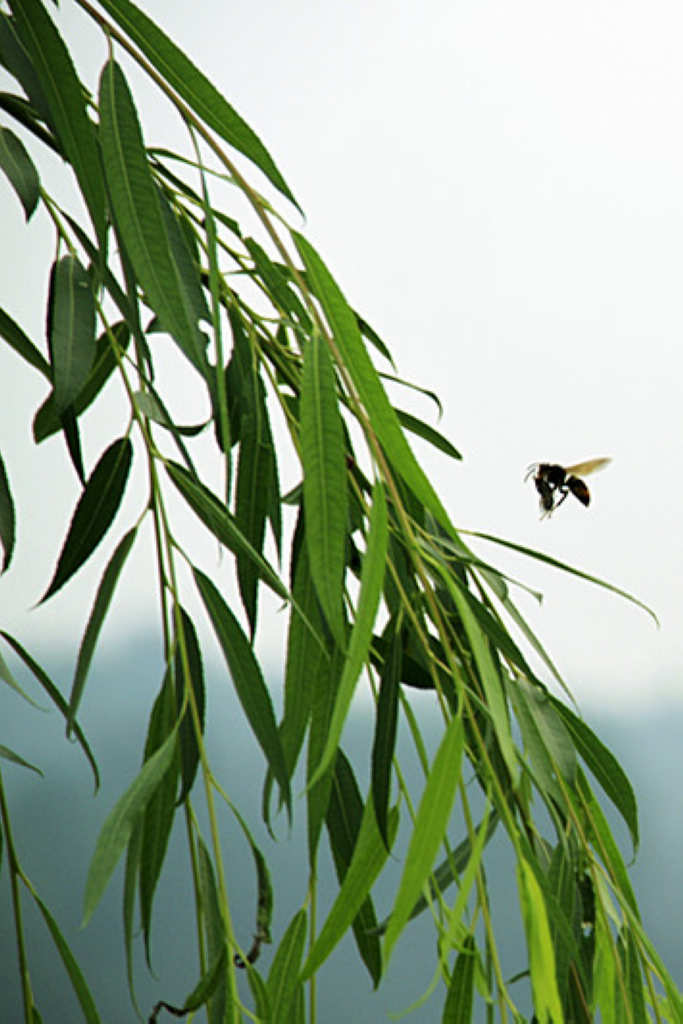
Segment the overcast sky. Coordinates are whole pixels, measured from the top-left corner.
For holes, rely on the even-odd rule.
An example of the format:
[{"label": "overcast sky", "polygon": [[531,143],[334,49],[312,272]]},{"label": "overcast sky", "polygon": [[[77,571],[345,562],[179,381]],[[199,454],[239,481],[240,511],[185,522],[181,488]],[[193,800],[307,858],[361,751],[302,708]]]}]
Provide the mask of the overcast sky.
[{"label": "overcast sky", "polygon": [[[476,551],[546,594],[540,610],[523,593],[518,600],[583,705],[593,702],[630,707],[681,699],[683,547],[679,525],[683,495],[680,456],[683,235],[683,147],[681,143],[683,14],[678,4],[509,2],[428,0],[422,3],[346,0],[194,5],[156,1],[141,3],[215,82],[266,144],[308,216],[305,229],[350,299],[389,344],[402,374],[441,394],[445,411],[439,427],[465,455],[461,464],[418,448],[456,524],[540,549],[633,592],[657,611],[663,627],[658,632],[644,613],[614,596],[477,541]],[[28,613],[50,578],[77,493],[57,439],[35,450],[30,443],[26,414],[44,399],[44,384],[0,346],[0,444],[17,502],[19,535],[13,571],[0,581],[1,623],[29,644],[50,641],[68,647],[78,643],[103,564],[102,555],[44,609]],[[45,294],[53,243],[42,211],[26,231],[16,196],[0,181],[4,252],[0,304],[43,344]],[[536,459],[569,463],[605,454],[615,461],[590,482],[594,502],[586,510],[571,497],[552,519],[540,522],[532,483],[523,484],[524,468]],[[145,571],[129,569],[105,640],[112,645],[156,620]],[[106,49],[69,2],[56,15],[68,41],[82,56],[84,77],[94,88]],[[146,90],[138,101],[149,144],[184,145],[179,128],[159,99]],[[107,428],[88,420],[86,448],[90,466],[103,447]],[[62,188],[63,173],[49,161],[48,187]],[[412,409],[429,419],[434,410],[426,400]],[[106,555],[124,528],[122,519],[103,550]]]}]

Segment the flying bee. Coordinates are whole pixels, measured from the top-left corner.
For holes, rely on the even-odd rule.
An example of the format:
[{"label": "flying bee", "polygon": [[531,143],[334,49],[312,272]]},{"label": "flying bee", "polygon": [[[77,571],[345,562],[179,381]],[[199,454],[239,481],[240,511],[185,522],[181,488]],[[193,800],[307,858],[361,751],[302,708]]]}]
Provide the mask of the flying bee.
[{"label": "flying bee", "polygon": [[564,502],[570,492],[586,507],[590,502],[590,492],[582,478],[606,466],[612,460],[608,458],[597,458],[566,467],[550,463],[534,463],[529,466],[525,478],[525,482],[533,474],[534,483],[539,496],[541,518],[547,517]]}]

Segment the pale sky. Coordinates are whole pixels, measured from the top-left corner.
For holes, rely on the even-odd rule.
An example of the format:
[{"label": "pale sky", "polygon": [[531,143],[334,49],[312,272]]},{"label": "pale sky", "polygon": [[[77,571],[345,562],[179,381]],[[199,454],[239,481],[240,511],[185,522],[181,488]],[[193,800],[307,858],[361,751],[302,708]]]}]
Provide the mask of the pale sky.
[{"label": "pale sky", "polygon": [[[220,3],[181,4],[157,1],[141,4],[208,74],[266,144],[307,215],[306,230],[350,300],[387,342],[403,376],[439,393],[446,413],[438,426],[465,455],[462,464],[417,447],[456,525],[536,547],[630,591],[657,610],[663,628],[622,599],[485,544],[473,544],[480,555],[546,594],[540,609],[523,593],[518,601],[582,704],[632,707],[681,699],[683,543],[678,525],[683,496],[680,456],[683,235],[683,71],[680,60],[683,14],[678,4],[591,2],[428,2]],[[18,507],[18,541],[13,570],[0,580],[0,622],[30,646],[47,641],[74,648],[82,632],[105,559],[139,507],[133,499],[99,554],[47,607],[27,613],[49,581],[76,497],[58,439],[33,449],[25,421],[45,396],[40,378],[0,345],[0,442]],[[1,179],[0,200],[5,256],[0,284],[0,304],[43,345],[46,283],[54,248],[45,215],[38,211],[27,232],[15,195]],[[571,497],[551,520],[540,522],[532,484],[523,485],[524,468],[536,459],[568,463],[605,455],[615,462],[590,482],[594,502],[586,510]],[[112,646],[155,622],[156,602],[145,571],[130,563],[104,641]],[[69,2],[57,14],[67,40],[83,54],[86,81],[94,88],[106,49]],[[184,145],[179,127],[147,90],[138,101],[148,144]],[[109,435],[90,418],[84,431],[90,466]],[[432,422],[433,407],[393,390],[392,398]],[[65,175],[33,146],[49,189]],[[118,405],[113,400],[107,415],[116,423]]]}]

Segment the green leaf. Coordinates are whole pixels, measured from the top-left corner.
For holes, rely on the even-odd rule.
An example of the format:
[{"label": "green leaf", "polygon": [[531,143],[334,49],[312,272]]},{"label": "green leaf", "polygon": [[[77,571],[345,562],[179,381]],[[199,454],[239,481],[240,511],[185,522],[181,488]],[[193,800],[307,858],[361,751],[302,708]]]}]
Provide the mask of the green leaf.
[{"label": "green leaf", "polygon": [[71,406],[88,378],[95,356],[95,305],[89,276],[76,257],[68,255],[53,264],[51,277],[48,316],[48,337],[53,386],[53,401],[56,414],[60,416]]},{"label": "green leaf", "polygon": [[19,326],[4,310],[0,309],[0,334],[13,350],[32,366],[40,371],[48,381],[52,382],[50,366],[42,354],[30,340]]},{"label": "green leaf", "polygon": [[346,537],[348,520],[347,472],[345,458],[346,449],[342,421],[338,406],[335,375],[327,344],[318,332],[314,332],[304,351],[300,408],[302,461],[304,477],[304,505],[306,517],[306,537],[312,574],[329,627],[340,645],[344,644],[342,605]]},{"label": "green leaf", "polygon": [[100,133],[107,181],[117,228],[136,275],[149,303],[158,316],[165,331],[171,334],[185,355],[203,376],[206,372],[205,340],[198,327],[198,310],[204,306],[198,274],[190,257],[178,260],[178,235],[170,226],[176,222],[164,215],[159,191],[152,177],[133,100],[122,71],[111,59],[103,69],[100,80]]},{"label": "green leaf", "polygon": [[[97,397],[111,375],[118,365],[117,359],[114,353],[108,331],[104,331],[95,343],[93,364],[87,379],[73,402],[73,414],[77,418],[86,410]],[[56,408],[52,392],[36,412],[33,423],[33,437],[37,444],[62,429],[62,424]],[[116,344],[122,353],[126,351],[130,340],[130,332],[125,322],[120,321],[110,329]]]},{"label": "green leaf", "polygon": [[125,534],[117,546],[105,570],[99,585],[90,616],[81,643],[69,701],[69,713],[67,721],[67,736],[69,735],[80,704],[95,647],[120,574],[136,536],[136,527]]},{"label": "green leaf", "polygon": [[422,888],[432,869],[436,853],[446,831],[461,773],[461,762],[464,744],[464,732],[462,720],[455,716],[447,726],[432,765],[417,813],[399,887],[386,934],[384,954],[388,964],[394,944],[409,919]]},{"label": "green leaf", "polygon": [[476,955],[475,944],[472,936],[468,935],[456,960],[451,977],[446,1000],[442,1017],[442,1024],[470,1024],[472,1017]]},{"label": "green leaf", "polygon": [[129,0],[103,0],[102,5],[143,51],[155,68],[210,128],[259,167],[274,186],[300,209],[272,159],[260,140],[212,84],[156,24]]},{"label": "green leaf", "polygon": [[[16,639],[4,630],[0,630],[0,634],[27,666],[65,718],[68,719],[69,707],[66,701],[58,689],[38,663],[31,656]],[[95,790],[99,789],[99,771],[90,747],[78,723],[74,722],[73,731],[92,768],[95,782]],[[0,675],[12,685],[4,660],[0,657]],[[25,696],[18,686],[12,687],[17,689]],[[27,697],[30,703],[35,703]]]},{"label": "green leaf", "polygon": [[[388,855],[387,850],[377,827],[371,796],[366,802],[362,821],[352,859],[341,887],[328,916],[308,955],[301,972],[301,978],[304,982],[315,973],[347,931],[349,926],[361,909],[373,884],[383,867]],[[389,817],[389,847],[393,844],[399,821],[398,810],[393,808]]]},{"label": "green leaf", "polygon": [[531,758],[537,781],[545,791],[561,806],[565,803],[558,781],[559,775],[572,787],[574,783],[577,769],[575,750],[569,734],[547,691],[530,683],[522,677],[516,677],[508,684],[507,691],[520,727],[525,747]]},{"label": "green leaf", "polygon": [[376,371],[362,342],[355,317],[338,286],[315,250],[305,238],[294,231],[293,238],[306,267],[309,282],[320,301],[345,365],[352,378],[378,439],[396,471],[400,474],[419,500],[430,509],[437,520],[451,535],[455,533],[445,509],[416,459],[403,434],[395,411],[388,399]]},{"label": "green leaf", "polygon": [[22,203],[27,221],[29,220],[37,204],[39,197],[40,181],[34,165],[22,142],[10,130],[0,126],[0,168],[4,171]]},{"label": "green leaf", "polygon": [[[179,607],[180,627],[176,629],[175,673],[178,713],[184,703],[188,682],[192,689],[202,732],[204,728],[205,698],[205,689],[203,668],[200,649],[193,623],[185,611]],[[188,705],[180,723],[178,735],[181,760],[182,784],[177,803],[182,804],[192,789],[199,762],[199,746],[195,731],[194,718]],[[188,681],[180,644],[180,628],[182,630],[187,658]]]},{"label": "green leaf", "polygon": [[100,900],[118,860],[142,814],[166,775],[176,753],[177,736],[175,728],[159,749],[146,761],[138,775],[119,800],[107,818],[101,830],[89,869],[84,900],[83,927],[87,923]]},{"label": "green leaf", "polygon": [[129,438],[125,437],[112,443],[103,454],[88,480],[76,507],[58,562],[52,581],[39,603],[42,603],[59,590],[89,557],[105,535],[117,512],[124,492],[132,457],[132,446]]},{"label": "green leaf", "polygon": [[44,775],[43,771],[27,761],[14,751],[4,745],[0,744],[0,757],[6,760],[31,770],[42,776]]},{"label": "green leaf", "polygon": [[32,892],[35,902],[40,910],[71,981],[72,986],[83,1013],[83,1019],[89,1024],[99,1024],[100,1020],[94,1001],[83,974],[55,920],[47,907],[36,893]]},{"label": "green leaf", "polygon": [[56,132],[66,158],[73,167],[100,244],[104,246],[106,229],[105,212],[105,194],[100,156],[92,123],[86,113],[85,92],[77,76],[69,53],[40,0],[14,0],[12,5],[17,31],[38,77],[41,89],[49,108],[50,122]]},{"label": "green leaf", "polygon": [[556,968],[546,906],[541,888],[531,867],[524,858],[520,857],[517,862],[517,876],[520,901],[527,942],[535,1014],[541,1024],[562,1024],[564,1018],[559,992],[557,987]]},{"label": "green leaf", "polygon": [[452,458],[458,460],[462,460],[462,456],[450,441],[432,427],[403,410],[396,409],[396,411],[399,421],[403,427],[418,436],[427,441],[435,447]]},{"label": "green leaf", "polygon": [[577,773],[577,786],[590,822],[590,837],[609,873],[611,879],[619,891],[620,899],[639,921],[638,906],[627,870],[601,807],[591,789],[583,772],[580,768]]},{"label": "green leaf", "polygon": [[194,567],[193,572],[196,584],[211,620],[229,669],[238,696],[253,732],[266,757],[269,767],[280,787],[281,793],[291,815],[291,799],[289,777],[271,700],[258,663],[251,647],[238,622],[211,581],[198,569]]},{"label": "green leaf", "polygon": [[130,997],[133,1004],[140,1017],[142,1016],[138,1006],[134,988],[133,947],[133,937],[135,926],[135,901],[139,872],[142,841],[142,821],[139,821],[134,829],[128,844],[124,877],[122,908],[123,912],[124,943],[126,966],[126,973]]},{"label": "green leaf", "polygon": [[211,965],[193,990],[186,998],[183,1004],[183,1009],[186,1013],[197,1010],[206,1003],[218,987],[220,980],[224,977],[227,963],[227,949],[224,945],[216,955]]},{"label": "green leaf", "polygon": [[238,527],[234,518],[216,496],[178,464],[171,462],[166,462],[166,469],[172,481],[196,514],[219,541],[235,553],[244,552],[254,561],[261,577],[284,600],[290,600],[289,593],[272,567],[252,546]]},{"label": "green leaf", "polygon": [[306,937],[307,921],[306,911],[301,909],[293,917],[285,933],[275,954],[266,983],[267,990],[272,1011],[271,1024],[290,1024],[292,1018],[291,1013],[300,983],[298,975]]},{"label": "green leaf", "polygon": [[[214,961],[222,949],[226,949],[226,938],[225,923],[221,909],[219,896],[210,855],[202,838],[198,837],[197,844],[198,850],[200,901],[205,933],[208,958],[210,962]],[[207,1015],[209,1024],[224,1024],[228,1007],[227,968],[226,962],[226,971],[220,973],[210,1001]]]},{"label": "green leaf", "polygon": [[[262,556],[266,518],[272,481],[273,449],[265,405],[259,389],[259,395],[252,405],[251,411],[243,415],[241,421],[241,441],[237,472],[236,507],[236,521],[241,531],[255,551]],[[237,559],[238,579],[242,599],[249,622],[252,638],[255,634],[257,614],[257,586],[259,577],[255,563],[246,552],[240,552]]]},{"label": "green leaf", "polygon": [[635,854],[639,845],[638,809],[634,792],[628,778],[616,759],[584,721],[577,716],[561,702],[551,697],[554,706],[563,719],[578,752],[597,781],[622,816],[630,832]]},{"label": "green leaf", "polygon": [[403,649],[403,639],[400,628],[393,621],[390,627],[388,649],[381,672],[372,755],[372,793],[378,827],[383,839],[387,844],[387,818],[390,800],[392,766],[397,734],[399,696]]},{"label": "green leaf", "polygon": [[[309,784],[316,781],[330,764],[337,748],[362,666],[368,655],[371,640],[385,573],[388,542],[388,519],[383,484],[378,480],[374,486],[366,553],[364,558],[356,614],[326,744],[318,769]],[[305,528],[309,529],[308,515]]]},{"label": "green leaf", "polygon": [[[178,775],[178,759],[174,756],[166,772],[144,809],[141,821],[141,844],[139,854],[139,881],[140,911],[147,963],[151,970],[150,935],[154,894],[161,873],[176,809],[176,794]],[[147,762],[173,732],[177,717],[174,691],[168,669],[150,716],[143,761]]]},{"label": "green leaf", "polygon": [[4,573],[9,567],[14,549],[15,537],[15,510],[9,483],[3,460],[0,454],[0,544],[3,549],[2,567],[0,573]]},{"label": "green leaf", "polygon": [[[343,752],[339,749],[335,763],[335,772],[326,817],[331,849],[340,886],[344,882],[358,838],[363,816],[363,802],[351,766]],[[376,933],[377,921],[371,898],[367,896],[353,921],[352,927],[359,953],[369,972],[375,987],[380,982],[382,964],[379,939]],[[388,834],[382,836],[388,850],[389,843]]]},{"label": "green leaf", "polygon": [[[0,109],[4,110],[38,139],[60,156],[62,155],[59,145],[53,134],[45,128],[43,124],[38,120],[34,107],[23,97],[6,92],[0,92]],[[8,21],[0,16],[0,51],[1,53],[4,34],[4,28]],[[3,59],[6,54],[2,54]]]}]

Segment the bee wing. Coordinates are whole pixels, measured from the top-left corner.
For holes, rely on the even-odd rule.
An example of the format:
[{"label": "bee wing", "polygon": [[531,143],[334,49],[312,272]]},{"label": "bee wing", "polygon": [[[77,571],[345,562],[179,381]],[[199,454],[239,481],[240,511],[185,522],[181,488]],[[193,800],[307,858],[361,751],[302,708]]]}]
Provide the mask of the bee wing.
[{"label": "bee wing", "polygon": [[606,457],[588,460],[564,468],[567,475],[573,475],[579,477],[583,477],[603,468],[611,462],[611,458]]}]

